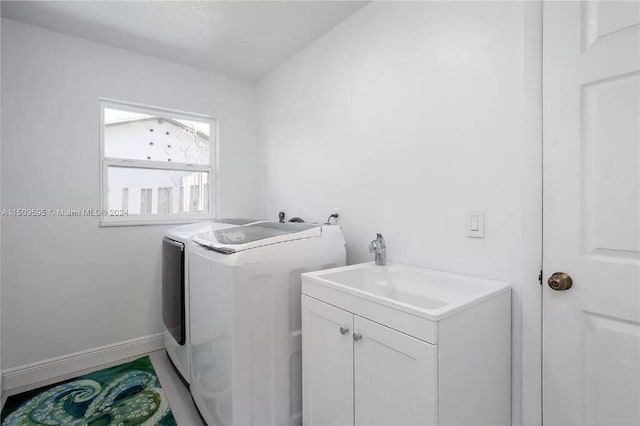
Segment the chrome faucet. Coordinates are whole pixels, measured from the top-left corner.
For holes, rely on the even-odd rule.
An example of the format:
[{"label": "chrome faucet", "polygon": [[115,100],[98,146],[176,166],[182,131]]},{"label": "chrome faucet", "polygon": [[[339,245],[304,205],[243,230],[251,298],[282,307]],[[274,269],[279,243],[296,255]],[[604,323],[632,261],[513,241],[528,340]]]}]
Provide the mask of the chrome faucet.
[{"label": "chrome faucet", "polygon": [[377,233],[377,238],[370,242],[369,249],[369,253],[375,253],[375,261],[376,265],[386,265],[386,245],[384,237],[379,233]]}]

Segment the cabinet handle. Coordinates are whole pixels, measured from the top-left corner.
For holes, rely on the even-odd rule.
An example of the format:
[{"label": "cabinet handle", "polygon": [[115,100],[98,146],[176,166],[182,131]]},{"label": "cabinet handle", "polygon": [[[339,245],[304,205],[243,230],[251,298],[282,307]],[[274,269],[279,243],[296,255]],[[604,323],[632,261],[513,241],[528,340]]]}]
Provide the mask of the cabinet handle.
[{"label": "cabinet handle", "polygon": [[346,335],[349,331],[349,328],[344,326],[341,326],[340,328],[340,332],[342,335]]},{"label": "cabinet handle", "polygon": [[355,342],[356,340],[356,342],[362,339],[362,335],[359,333],[353,333],[353,338]]}]

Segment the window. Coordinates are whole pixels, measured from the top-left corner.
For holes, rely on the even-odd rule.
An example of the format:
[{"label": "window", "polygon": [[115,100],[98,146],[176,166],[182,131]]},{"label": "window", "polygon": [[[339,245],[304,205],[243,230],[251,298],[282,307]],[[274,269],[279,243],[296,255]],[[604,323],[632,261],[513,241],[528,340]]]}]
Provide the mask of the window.
[{"label": "window", "polygon": [[187,222],[214,218],[214,185],[215,122],[213,118],[201,115],[166,110],[106,100],[100,100],[101,126],[101,211],[101,225],[124,225]]}]

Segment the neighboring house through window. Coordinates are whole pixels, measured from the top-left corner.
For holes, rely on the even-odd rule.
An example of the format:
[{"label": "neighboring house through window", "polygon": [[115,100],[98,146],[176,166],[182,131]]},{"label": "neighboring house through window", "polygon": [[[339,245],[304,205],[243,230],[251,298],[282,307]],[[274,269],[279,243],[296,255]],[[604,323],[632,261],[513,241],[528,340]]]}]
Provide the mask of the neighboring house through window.
[{"label": "neighboring house through window", "polygon": [[123,216],[106,215],[101,217],[101,225],[187,222],[214,217],[214,186],[215,119],[202,115],[173,111],[112,101],[102,100],[100,104],[101,122],[102,183],[101,188],[102,209],[106,211],[115,210],[124,210],[128,213]]}]

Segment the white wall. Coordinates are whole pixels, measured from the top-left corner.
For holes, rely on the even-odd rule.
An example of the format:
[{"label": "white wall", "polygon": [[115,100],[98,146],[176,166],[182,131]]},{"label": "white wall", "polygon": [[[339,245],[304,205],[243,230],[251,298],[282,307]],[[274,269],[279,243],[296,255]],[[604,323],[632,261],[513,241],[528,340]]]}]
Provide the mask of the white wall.
[{"label": "white wall", "polygon": [[[334,208],[340,208],[350,263],[371,261],[367,243],[380,231],[387,238],[388,260],[507,281],[513,284],[513,412],[514,424],[540,422],[540,287],[536,279],[540,266],[541,223],[540,126],[540,7],[536,4],[504,2],[486,3],[384,2],[370,4],[258,82],[258,90],[265,216],[281,210],[308,220],[324,221]],[[485,239],[465,238],[465,211],[471,209],[486,211]]]},{"label": "white wall", "polygon": [[[242,80],[216,75],[184,66],[25,25],[4,19],[2,25],[2,207],[7,208],[99,208],[99,186],[98,97],[104,97],[210,115],[218,118],[220,128],[219,211],[221,216],[254,216],[259,212],[255,189],[257,157],[253,86]],[[2,217],[2,368],[7,368],[146,335],[162,332],[160,272],[161,237],[166,226],[99,228],[97,218],[86,217],[28,218]]]}]

